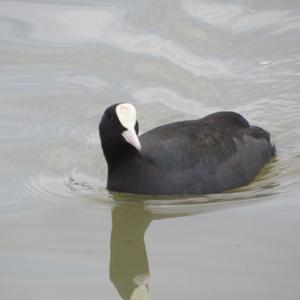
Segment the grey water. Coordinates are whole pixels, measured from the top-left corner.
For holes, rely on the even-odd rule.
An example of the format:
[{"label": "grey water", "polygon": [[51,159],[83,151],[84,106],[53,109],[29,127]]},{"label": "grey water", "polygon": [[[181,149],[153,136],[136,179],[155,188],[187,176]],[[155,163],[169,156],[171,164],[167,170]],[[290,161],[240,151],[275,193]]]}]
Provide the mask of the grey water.
[{"label": "grey water", "polygon": [[[300,2],[296,0],[206,0],[144,0],[140,1],[70,0],[0,0],[0,299],[10,300],[21,299],[220,299],[300,299],[300,18]],[[233,110],[244,115],[249,121],[270,131],[278,154],[249,186],[224,193],[197,197],[143,197],[109,193],[106,189],[106,166],[99,142],[98,123],[105,108],[111,103],[127,101],[136,105],[141,132],[171,121],[200,117],[219,110]]]}]

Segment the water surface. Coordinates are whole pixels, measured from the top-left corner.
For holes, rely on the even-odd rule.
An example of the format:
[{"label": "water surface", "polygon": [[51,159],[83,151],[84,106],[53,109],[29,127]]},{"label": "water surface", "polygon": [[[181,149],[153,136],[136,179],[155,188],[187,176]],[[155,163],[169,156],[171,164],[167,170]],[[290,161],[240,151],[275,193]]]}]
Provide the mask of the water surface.
[{"label": "water surface", "polygon": [[[148,293],[149,299],[300,299],[300,205],[299,201],[300,185],[300,3],[295,0],[257,1],[201,1],[141,1],[59,0],[5,1],[0,2],[0,222],[0,298],[8,300],[19,299],[146,299]],[[262,126],[271,132],[279,153],[249,186],[222,194],[190,198],[186,197],[150,198],[108,193],[106,189],[106,166],[100,147],[97,128],[103,110],[109,105],[120,101],[130,101],[136,106],[142,132],[164,123],[189,118],[197,118],[218,110],[233,110],[243,114],[250,122]]]}]

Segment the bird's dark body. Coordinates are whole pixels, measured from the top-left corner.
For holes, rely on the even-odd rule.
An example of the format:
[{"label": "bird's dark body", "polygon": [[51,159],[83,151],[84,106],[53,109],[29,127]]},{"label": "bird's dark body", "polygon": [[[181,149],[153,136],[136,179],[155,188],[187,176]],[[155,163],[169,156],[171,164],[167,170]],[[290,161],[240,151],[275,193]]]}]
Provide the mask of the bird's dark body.
[{"label": "bird's dark body", "polygon": [[[249,125],[246,119],[234,112],[218,112],[197,120],[183,121],[160,126],[145,133],[139,137],[142,147],[142,152],[137,151],[130,145],[125,144],[119,145],[118,150],[120,157],[117,158],[117,153],[111,157],[105,155],[108,162],[108,176],[107,189],[114,191],[141,194],[163,195],[170,194],[203,194],[220,192],[248,184],[258,173],[263,166],[274,154],[274,147],[270,142],[270,134],[261,128]],[[107,150],[102,139],[102,146],[105,154]]]}]

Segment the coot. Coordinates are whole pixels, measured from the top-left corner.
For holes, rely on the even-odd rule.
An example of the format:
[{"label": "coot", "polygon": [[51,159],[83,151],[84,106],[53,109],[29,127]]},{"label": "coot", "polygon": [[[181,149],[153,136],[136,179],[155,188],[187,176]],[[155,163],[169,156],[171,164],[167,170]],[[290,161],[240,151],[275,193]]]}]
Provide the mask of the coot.
[{"label": "coot", "polygon": [[249,125],[248,121],[238,113],[227,111],[216,112],[200,119],[176,122],[157,127],[145,133],[138,137],[139,127],[136,117],[136,111],[133,105],[128,103],[118,103],[107,108],[99,125],[101,144],[108,167],[107,189],[113,191],[140,194],[162,195],[173,194],[203,194],[220,192],[248,184],[275,153],[275,148],[270,141],[270,134],[262,128]]}]

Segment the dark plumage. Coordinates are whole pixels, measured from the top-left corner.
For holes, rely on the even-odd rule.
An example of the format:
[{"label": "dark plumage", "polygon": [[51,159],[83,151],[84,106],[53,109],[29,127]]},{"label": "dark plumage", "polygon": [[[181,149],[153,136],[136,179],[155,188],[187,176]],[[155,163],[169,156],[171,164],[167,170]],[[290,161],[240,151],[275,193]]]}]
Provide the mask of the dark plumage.
[{"label": "dark plumage", "polygon": [[[163,195],[168,194],[203,194],[220,192],[248,184],[258,173],[264,164],[268,162],[275,152],[274,146],[270,142],[270,134],[260,127],[252,126],[239,114],[227,111],[214,113],[197,120],[184,121],[172,123],[155,128],[143,134],[139,138],[141,145],[141,151],[138,150],[137,141],[129,142],[122,135],[127,129],[124,125],[127,121],[120,122],[119,116],[116,112],[116,107],[121,108],[118,103],[106,109],[99,126],[101,142],[108,167],[108,173],[107,188],[112,191],[142,194]],[[134,118],[136,135],[138,133],[138,124]],[[131,104],[121,104],[121,107],[128,105],[131,109]],[[121,120],[125,119],[122,112]]]}]

